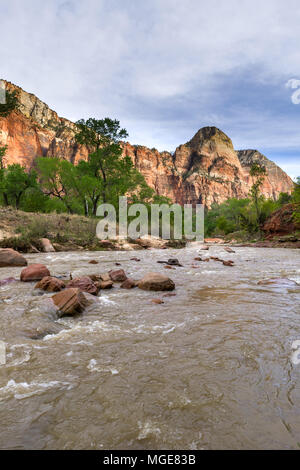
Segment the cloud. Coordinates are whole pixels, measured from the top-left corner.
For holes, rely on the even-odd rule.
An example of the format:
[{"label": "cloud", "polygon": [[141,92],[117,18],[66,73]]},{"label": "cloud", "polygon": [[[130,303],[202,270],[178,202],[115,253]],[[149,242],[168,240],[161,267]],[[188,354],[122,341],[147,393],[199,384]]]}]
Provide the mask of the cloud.
[{"label": "cloud", "polygon": [[[282,156],[286,148],[300,148],[300,108],[291,105],[290,88],[284,86],[293,77],[300,77],[300,5],[298,0],[243,0],[212,0],[208,2],[196,0],[89,0],[27,0],[25,9],[19,0],[11,0],[0,5],[1,29],[3,40],[0,44],[1,77],[11,81],[37,95],[60,114],[72,120],[92,116],[101,118],[107,115],[118,118],[129,131],[131,142],[173,150],[177,145],[190,139],[196,130],[205,125],[217,125],[230,135],[239,147],[251,147],[270,148],[280,148]],[[292,99],[295,104],[300,102],[299,89],[291,87],[295,90]]]}]

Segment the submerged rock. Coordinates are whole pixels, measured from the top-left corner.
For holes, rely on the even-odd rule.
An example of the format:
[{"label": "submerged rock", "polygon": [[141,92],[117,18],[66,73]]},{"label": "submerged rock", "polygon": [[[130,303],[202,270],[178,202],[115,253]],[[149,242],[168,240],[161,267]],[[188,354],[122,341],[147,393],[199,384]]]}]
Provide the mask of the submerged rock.
[{"label": "submerged rock", "polygon": [[26,282],[39,281],[45,277],[50,276],[50,273],[48,269],[45,265],[39,264],[32,264],[27,267],[27,268],[23,269],[20,276],[20,280],[23,282]]},{"label": "submerged rock", "polygon": [[65,315],[70,315],[72,316],[83,312],[86,307],[88,306],[89,302],[83,293],[79,288],[69,288],[53,296],[52,299],[55,305],[58,309],[57,314],[59,318]]},{"label": "submerged rock", "polygon": [[289,287],[296,286],[300,285],[296,282],[287,278],[272,278],[268,279],[262,280],[258,282],[258,285],[273,285],[281,287]]},{"label": "submerged rock", "polygon": [[7,279],[0,280],[0,286],[2,286],[13,283],[13,282],[17,282],[18,281],[14,278],[10,277],[11,278],[5,278]]},{"label": "submerged rock", "polygon": [[27,261],[21,254],[14,250],[9,248],[1,248],[0,251],[0,267],[14,267],[27,266]]},{"label": "submerged rock", "polygon": [[161,274],[152,272],[147,274],[143,277],[141,281],[139,281],[138,286],[141,289],[149,291],[171,291],[175,289],[175,283],[169,278]]}]

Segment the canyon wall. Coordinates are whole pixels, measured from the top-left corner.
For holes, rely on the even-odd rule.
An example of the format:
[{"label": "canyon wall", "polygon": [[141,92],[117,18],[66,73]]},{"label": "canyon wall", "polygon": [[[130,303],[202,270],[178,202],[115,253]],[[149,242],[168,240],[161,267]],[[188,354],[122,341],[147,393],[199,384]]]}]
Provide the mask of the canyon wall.
[{"label": "canyon wall", "polygon": [[[266,166],[268,173],[263,186],[263,192],[266,197],[277,198],[280,192],[292,192],[293,182],[285,172],[259,152],[254,150],[235,151],[231,139],[215,127],[204,127],[198,131],[190,141],[178,147],[174,153],[162,152],[142,146],[123,143],[124,153],[130,156],[135,166],[144,176],[147,182],[158,194],[169,197],[172,201],[180,203],[203,203],[209,208],[214,202],[220,203],[231,197],[242,198],[248,195],[252,182],[249,172],[252,163],[258,161]],[[56,156],[67,159],[76,164],[81,159],[87,159],[88,149],[77,144],[74,138],[76,127],[71,121],[60,117],[44,103],[35,96],[8,82],[4,82],[9,91],[17,90],[21,108],[5,118],[0,118],[0,145],[8,145],[5,164],[20,163],[28,168],[33,167],[37,156]]]}]

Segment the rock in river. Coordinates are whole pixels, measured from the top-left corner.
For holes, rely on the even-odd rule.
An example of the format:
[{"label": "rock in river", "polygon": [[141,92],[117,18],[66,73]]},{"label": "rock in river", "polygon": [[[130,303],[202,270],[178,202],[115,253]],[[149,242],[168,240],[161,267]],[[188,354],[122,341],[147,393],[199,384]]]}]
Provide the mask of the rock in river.
[{"label": "rock in river", "polygon": [[175,289],[175,283],[169,278],[161,274],[152,272],[147,274],[143,277],[141,281],[139,281],[138,286],[141,289],[149,291],[171,291]]},{"label": "rock in river", "polygon": [[4,249],[0,249],[0,267],[14,267],[27,266],[27,261],[21,254],[14,250],[9,248],[2,248]]},{"label": "rock in river", "polygon": [[114,270],[109,272],[109,275],[112,281],[115,282],[124,282],[127,278],[127,277],[123,269],[118,269],[120,270]]},{"label": "rock in river", "polygon": [[64,289],[65,287],[65,282],[61,280],[54,277],[48,276],[46,276],[37,283],[35,287],[36,289],[40,289],[49,292],[58,292]]},{"label": "rock in river", "polygon": [[45,265],[39,264],[31,264],[26,268],[21,271],[20,281],[25,282],[39,281],[45,277],[50,276],[50,273],[48,269]]},{"label": "rock in river", "polygon": [[65,315],[75,315],[83,312],[84,309],[88,306],[89,302],[83,293],[79,288],[68,288],[63,291],[56,294],[51,298],[58,309],[57,316],[61,317]]},{"label": "rock in river", "polygon": [[97,295],[100,289],[100,286],[95,284],[91,279],[91,278],[87,276],[83,276],[83,277],[72,279],[68,284],[68,288],[79,288],[81,291],[86,292],[93,295]]}]

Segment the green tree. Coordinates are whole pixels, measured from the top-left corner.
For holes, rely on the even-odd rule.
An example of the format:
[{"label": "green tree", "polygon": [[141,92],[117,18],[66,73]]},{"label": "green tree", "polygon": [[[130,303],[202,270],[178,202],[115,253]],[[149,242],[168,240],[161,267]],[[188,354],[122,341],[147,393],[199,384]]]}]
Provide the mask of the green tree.
[{"label": "green tree", "polygon": [[32,188],[37,188],[37,175],[35,171],[26,172],[26,171],[21,165],[17,164],[13,164],[2,170],[0,189],[4,199],[5,205],[13,204],[17,210],[20,206],[21,199],[27,189]]},{"label": "green tree", "polygon": [[251,198],[255,207],[257,223],[258,228],[261,221],[260,220],[260,204],[259,204],[261,192],[261,187],[267,174],[266,167],[258,163],[253,163],[250,170],[250,175],[252,178],[253,183],[250,192]]},{"label": "green tree", "polygon": [[92,207],[92,215],[96,215],[97,207],[100,202],[106,203],[108,202],[117,205],[119,196],[132,193],[137,193],[140,188],[145,188],[146,184],[144,178],[135,168],[129,156],[123,155],[123,150],[120,141],[128,136],[126,129],[121,129],[119,121],[108,118],[101,120],[91,118],[86,121],[82,120],[77,122],[78,132],[75,137],[77,142],[88,147],[90,151],[88,162],[80,162],[78,165],[78,182],[77,186],[82,198],[84,191]]},{"label": "green tree", "polygon": [[74,208],[72,204],[72,200],[75,194],[74,188],[72,184],[73,180],[74,165],[70,162],[56,157],[51,158],[39,157],[37,160],[37,168],[42,189],[45,195],[59,199],[65,206],[69,213],[74,213]]}]

